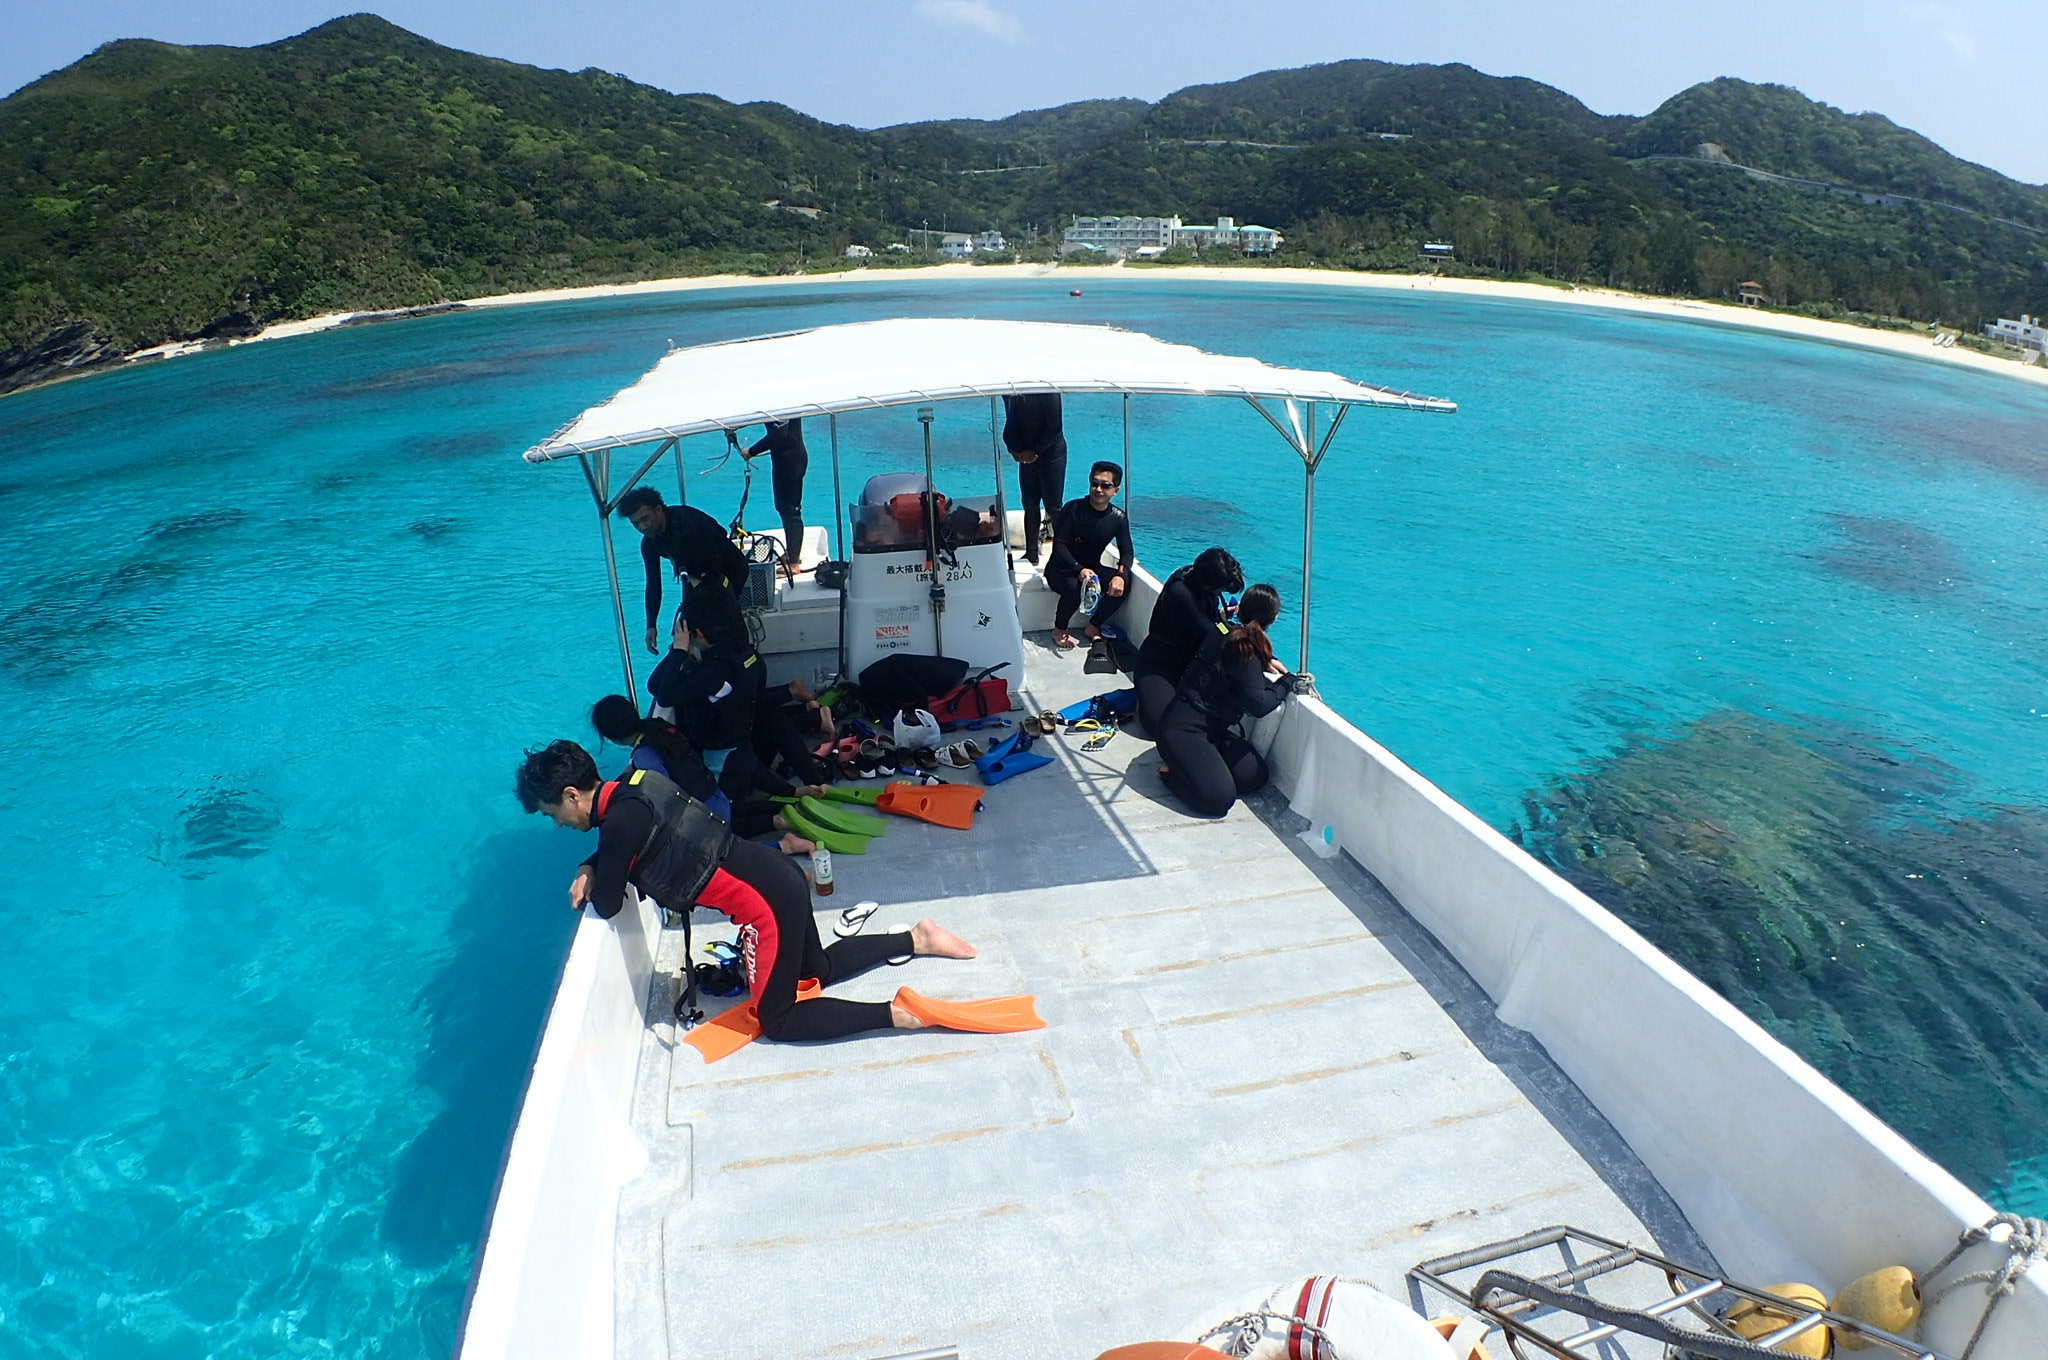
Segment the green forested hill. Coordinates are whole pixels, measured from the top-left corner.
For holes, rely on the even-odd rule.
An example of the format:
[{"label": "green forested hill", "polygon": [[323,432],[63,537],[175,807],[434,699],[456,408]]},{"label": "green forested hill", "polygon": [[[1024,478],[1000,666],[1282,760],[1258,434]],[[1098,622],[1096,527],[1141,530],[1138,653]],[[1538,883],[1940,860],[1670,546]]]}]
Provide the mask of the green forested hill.
[{"label": "green forested hill", "polygon": [[263,48],[188,48],[138,40],[111,44],[0,102],[0,352],[0,389],[85,357],[325,310],[399,307],[533,287],[688,273],[836,266],[847,243],[879,246],[918,226],[1052,231],[1072,213],[1232,215],[1285,233],[1281,263],[1412,269],[1423,237],[1454,240],[1461,270],[1726,297],[1737,280],[1758,279],[1785,305],[1851,309],[1973,325],[1998,314],[2048,311],[2048,193],[1963,162],[1876,114],[1847,115],[1784,88],[1719,79],[1683,92],[1643,119],[1597,115],[1560,90],[1469,69],[1348,61],[1184,89],[1156,103],[1101,99],[989,121],[951,120],[865,131],[822,123],[779,105],[669,94],[602,72],[541,70],[446,49],[360,14]]}]

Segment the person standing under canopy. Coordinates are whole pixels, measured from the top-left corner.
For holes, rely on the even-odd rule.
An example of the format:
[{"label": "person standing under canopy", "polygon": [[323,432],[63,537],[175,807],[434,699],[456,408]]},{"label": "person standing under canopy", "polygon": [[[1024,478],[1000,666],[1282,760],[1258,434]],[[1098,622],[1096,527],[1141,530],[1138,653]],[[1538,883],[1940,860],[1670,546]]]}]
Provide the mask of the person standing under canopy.
[{"label": "person standing under canopy", "polygon": [[744,451],[744,456],[751,459],[764,452],[770,456],[774,507],[781,521],[784,535],[782,561],[786,570],[792,572],[800,565],[804,526],[802,508],[803,486],[808,466],[808,456],[801,429],[801,419],[767,422],[763,437]]},{"label": "person standing under canopy", "polygon": [[665,558],[684,587],[685,601],[690,587],[706,583],[736,595],[746,581],[747,567],[745,556],[716,521],[703,512],[687,505],[667,506],[656,489],[639,486],[619,499],[616,514],[630,521],[642,536],[640,548],[645,570],[645,645],[650,654],[659,651],[657,630],[662,598],[662,563]]},{"label": "person standing under canopy", "polygon": [[[1056,646],[1066,650],[1078,644],[1068,629],[1091,584],[1099,589],[1099,599],[1092,606],[1084,632],[1091,640],[1101,636],[1100,626],[1121,610],[1128,593],[1128,573],[1136,564],[1127,516],[1113,502],[1121,483],[1122,469],[1115,463],[1100,460],[1091,467],[1088,496],[1066,503],[1055,518],[1051,549],[1045,572],[1046,583],[1058,594],[1054,617]],[[1116,567],[1105,566],[1106,549],[1114,542],[1118,555]]]},{"label": "person standing under canopy", "polygon": [[1004,395],[1005,419],[1002,435],[1004,446],[1018,463],[1024,515],[1025,558],[1034,565],[1040,561],[1041,523],[1056,514],[1063,501],[1068,446],[1064,437],[1062,397],[1056,392]]}]

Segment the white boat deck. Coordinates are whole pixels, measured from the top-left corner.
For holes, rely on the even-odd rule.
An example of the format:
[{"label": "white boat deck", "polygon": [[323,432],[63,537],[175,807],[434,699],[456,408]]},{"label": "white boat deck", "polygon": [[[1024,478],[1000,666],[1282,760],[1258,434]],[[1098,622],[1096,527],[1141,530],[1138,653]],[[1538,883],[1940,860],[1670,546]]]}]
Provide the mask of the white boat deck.
[{"label": "white boat deck", "polygon": [[[1151,743],[1122,733],[1100,752],[1082,753],[1078,736],[1039,739],[1059,762],[993,788],[971,833],[897,820],[865,857],[834,856],[838,891],[817,904],[825,938],[838,909],[869,897],[883,903],[871,930],[929,915],[981,947],[973,962],[920,959],[836,987],[833,994],[878,1001],[904,983],[943,999],[1034,993],[1049,1029],[1012,1036],[893,1031],[824,1045],[753,1044],[713,1066],[676,1040],[659,980],[640,1062],[634,1122],[650,1164],[622,1193],[617,1243],[616,1350],[624,1360],[826,1356],[863,1360],[956,1345],[963,1357],[1088,1357],[1117,1343],[1190,1335],[1303,1272],[1340,1273],[1410,1299],[1404,1272],[1420,1260],[1563,1222],[1710,1265],[1681,1215],[1535,1043],[1496,1022],[1488,1000],[1353,862],[1316,860],[1286,828],[1292,813],[1264,797],[1217,822],[1192,819],[1163,792]],[[1082,652],[1053,653],[1040,634],[1029,641],[1028,699],[1049,708],[1126,682],[1083,672]],[[663,939],[672,968],[681,934]]]}]

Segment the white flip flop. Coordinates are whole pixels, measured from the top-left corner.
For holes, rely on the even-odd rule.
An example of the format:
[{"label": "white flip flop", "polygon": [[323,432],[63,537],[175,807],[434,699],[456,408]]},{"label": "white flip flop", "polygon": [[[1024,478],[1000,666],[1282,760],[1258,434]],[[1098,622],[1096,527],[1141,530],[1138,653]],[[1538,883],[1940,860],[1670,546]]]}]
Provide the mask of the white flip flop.
[{"label": "white flip flop", "polygon": [[860,934],[868,921],[879,909],[879,903],[874,901],[863,901],[842,910],[833,928],[835,936],[844,939]]},{"label": "white flip flop", "polygon": [[[915,951],[898,956],[889,958],[887,962],[889,966],[900,966],[911,961]],[[904,923],[891,926],[888,933],[893,934],[909,934],[913,928],[910,924]]]}]

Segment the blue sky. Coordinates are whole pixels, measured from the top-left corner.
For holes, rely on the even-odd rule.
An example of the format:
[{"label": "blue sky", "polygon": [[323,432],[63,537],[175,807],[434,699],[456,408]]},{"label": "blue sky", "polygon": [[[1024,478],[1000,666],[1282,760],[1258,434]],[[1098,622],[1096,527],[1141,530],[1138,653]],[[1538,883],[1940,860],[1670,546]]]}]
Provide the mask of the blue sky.
[{"label": "blue sky", "polygon": [[[1721,75],[1786,84],[1843,110],[1880,112],[1961,156],[2031,183],[2048,182],[2048,0],[1728,0],[1708,6],[1564,0],[1428,0],[1398,5],[1376,0],[1167,0],[1151,5],[1034,0],[724,0],[613,0],[590,5],[541,0],[385,0],[376,13],[445,45],[546,67],[600,67],[673,92],[709,92],[737,101],[776,100],[828,121],[866,127],[938,117],[990,118],[1090,97],[1158,98],[1176,88],[1353,56],[1404,62],[1464,62],[1490,74],[1526,76],[1558,87],[1601,113],[1643,114],[1688,85]],[[347,11],[332,0],[0,0],[0,90],[11,91],[117,37],[248,46],[278,40]]]}]

